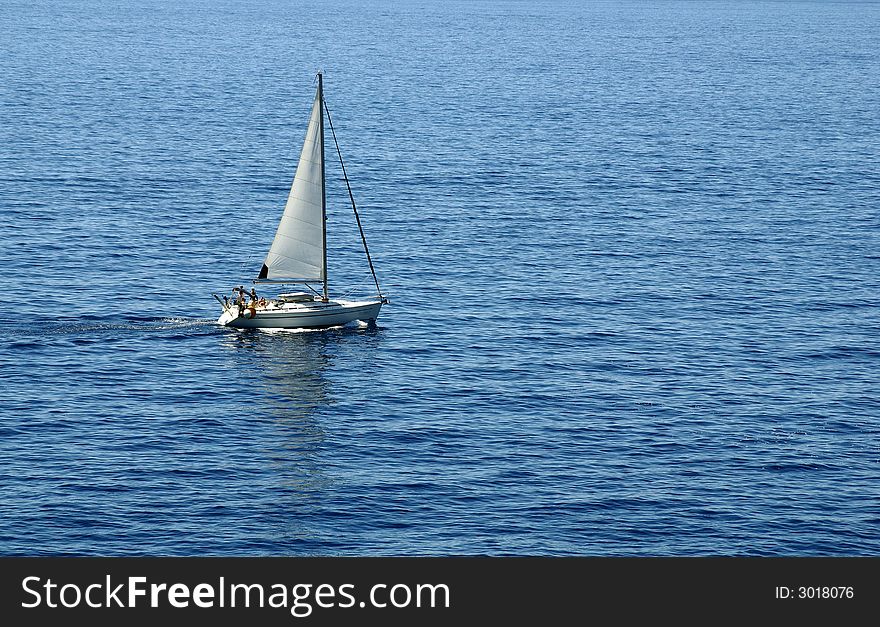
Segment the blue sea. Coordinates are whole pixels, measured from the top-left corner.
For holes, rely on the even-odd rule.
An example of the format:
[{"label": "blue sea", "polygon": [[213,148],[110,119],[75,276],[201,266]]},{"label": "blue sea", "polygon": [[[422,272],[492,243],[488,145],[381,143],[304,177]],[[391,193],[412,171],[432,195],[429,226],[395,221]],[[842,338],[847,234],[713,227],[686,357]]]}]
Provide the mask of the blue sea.
[{"label": "blue sea", "polygon": [[[8,556],[408,556],[412,555],[671,556],[879,556],[880,536],[880,4],[873,2],[477,0],[322,0],[8,0],[0,8],[0,261],[5,281],[0,328],[0,554]],[[220,326],[214,297],[255,278],[278,225],[304,134],[319,72],[380,283],[389,299],[376,324],[306,332],[241,331]],[[328,164],[330,293],[338,297],[368,294],[373,286],[338,165]]]}]

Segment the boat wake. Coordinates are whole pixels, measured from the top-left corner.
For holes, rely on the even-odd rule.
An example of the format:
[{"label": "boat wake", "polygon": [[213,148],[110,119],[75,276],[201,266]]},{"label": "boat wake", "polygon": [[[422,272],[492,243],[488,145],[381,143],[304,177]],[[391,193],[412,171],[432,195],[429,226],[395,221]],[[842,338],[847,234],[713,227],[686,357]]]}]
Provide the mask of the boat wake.
[{"label": "boat wake", "polygon": [[358,321],[326,328],[279,328],[237,329],[220,325],[214,319],[187,317],[124,317],[100,318],[93,316],[85,316],[78,318],[60,318],[14,322],[7,321],[1,325],[5,342],[0,344],[10,348],[39,347],[46,342],[63,341],[87,344],[136,336],[141,337],[160,336],[181,338],[220,333],[264,333],[270,335],[282,335],[324,333],[340,334],[359,333],[375,329],[375,325]]},{"label": "boat wake", "polygon": [[179,317],[124,317],[102,318],[91,316],[84,316],[76,319],[68,318],[33,320],[23,323],[10,323],[6,325],[4,331],[7,337],[61,336],[70,335],[87,335],[120,332],[139,332],[143,333],[187,330],[210,329],[216,327],[213,319]]},{"label": "boat wake", "polygon": [[159,322],[161,329],[173,329],[193,327],[200,327],[213,326],[216,321],[212,318],[196,318],[174,317],[170,317],[166,318],[162,318]]}]

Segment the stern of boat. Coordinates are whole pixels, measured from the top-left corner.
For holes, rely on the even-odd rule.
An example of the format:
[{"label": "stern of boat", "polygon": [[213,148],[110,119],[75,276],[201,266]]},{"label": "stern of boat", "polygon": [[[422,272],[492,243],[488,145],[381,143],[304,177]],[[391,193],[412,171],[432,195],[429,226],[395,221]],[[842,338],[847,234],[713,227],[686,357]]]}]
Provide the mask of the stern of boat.
[{"label": "stern of boat", "polygon": [[222,325],[227,326],[238,317],[231,307],[230,309],[223,310],[223,312],[218,319],[217,323]]}]

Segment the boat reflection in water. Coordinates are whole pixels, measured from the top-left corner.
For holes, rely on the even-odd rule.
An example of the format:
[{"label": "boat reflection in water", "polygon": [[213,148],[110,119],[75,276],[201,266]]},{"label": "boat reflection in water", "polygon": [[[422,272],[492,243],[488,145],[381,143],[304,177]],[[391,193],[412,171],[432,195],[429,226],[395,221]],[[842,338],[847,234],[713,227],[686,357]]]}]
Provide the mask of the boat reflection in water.
[{"label": "boat reflection in water", "polygon": [[342,420],[350,428],[350,422],[336,415],[346,411],[347,401],[339,402],[333,390],[333,371],[368,367],[383,332],[377,327],[348,328],[344,327],[318,331],[223,330],[221,346],[229,358],[225,363],[229,384],[240,395],[239,414],[228,422],[237,437],[230,443],[236,448],[230,452],[243,467],[235,468],[237,484],[246,483],[249,494],[260,493],[258,500],[265,501],[267,493],[271,494],[271,512],[261,512],[260,533],[273,533],[272,543],[289,543],[292,551],[308,550],[330,540],[314,523],[340,481],[340,466],[335,461],[339,434],[334,427]]}]

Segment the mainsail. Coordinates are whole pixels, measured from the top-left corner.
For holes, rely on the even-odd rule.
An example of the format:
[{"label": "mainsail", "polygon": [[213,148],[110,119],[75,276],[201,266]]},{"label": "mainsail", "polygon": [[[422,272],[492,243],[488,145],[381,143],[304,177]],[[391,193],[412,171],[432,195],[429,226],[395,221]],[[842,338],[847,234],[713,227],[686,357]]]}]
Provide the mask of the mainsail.
[{"label": "mainsail", "polygon": [[324,221],[324,148],[323,143],[322,86],[320,80],[318,87],[298,165],[281,221],[258,278],[263,280],[293,282],[326,282],[326,272]]}]

